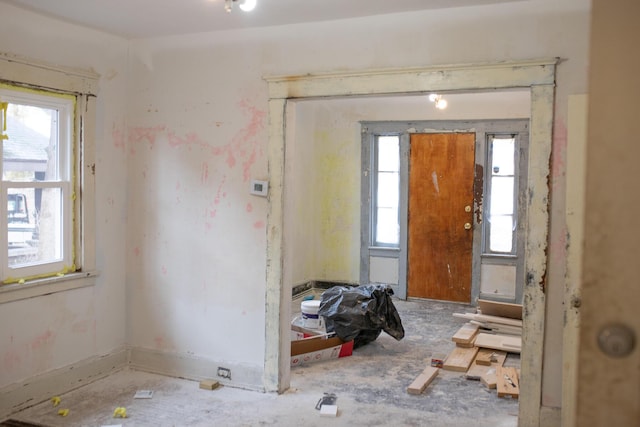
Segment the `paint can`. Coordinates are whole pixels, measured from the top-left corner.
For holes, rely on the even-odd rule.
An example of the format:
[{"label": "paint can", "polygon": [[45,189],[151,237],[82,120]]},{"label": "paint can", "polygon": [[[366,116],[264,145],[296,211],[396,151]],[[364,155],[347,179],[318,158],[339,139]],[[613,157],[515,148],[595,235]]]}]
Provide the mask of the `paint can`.
[{"label": "paint can", "polygon": [[321,327],[322,323],[319,315],[318,314],[320,304],[320,300],[309,300],[301,302],[301,314],[304,326],[304,327],[313,329],[317,329]]}]

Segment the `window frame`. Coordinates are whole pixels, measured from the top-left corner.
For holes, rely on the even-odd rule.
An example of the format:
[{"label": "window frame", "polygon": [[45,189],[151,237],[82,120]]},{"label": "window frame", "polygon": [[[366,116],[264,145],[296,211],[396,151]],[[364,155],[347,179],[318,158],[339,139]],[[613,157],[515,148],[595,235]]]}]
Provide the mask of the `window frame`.
[{"label": "window frame", "polygon": [[99,75],[91,71],[57,66],[42,62],[5,53],[0,53],[0,83],[31,90],[48,92],[74,96],[76,105],[72,120],[73,132],[72,146],[75,154],[71,171],[74,177],[70,191],[74,198],[73,209],[73,232],[74,265],[71,271],[59,273],[49,277],[42,277],[20,280],[16,283],[0,284],[0,304],[4,303],[93,285],[98,274],[96,270],[95,243],[95,132],[96,99]]},{"label": "window frame", "polygon": [[[0,258],[3,264],[0,268],[2,282],[8,284],[37,277],[49,277],[58,274],[75,271],[74,250],[74,238],[78,231],[75,226],[73,210],[73,206],[81,201],[74,200],[75,188],[74,181],[75,175],[74,168],[77,145],[74,139],[73,124],[76,114],[76,96],[64,95],[47,91],[34,91],[0,82],[0,100],[9,104],[31,106],[58,111],[57,123],[58,122],[56,139],[58,143],[54,160],[56,173],[45,180],[20,180],[2,179],[2,204],[5,205],[5,198],[11,190],[30,189],[39,190],[59,190],[60,210],[59,214],[60,228],[59,240],[60,244],[60,253],[58,258],[45,260],[31,264],[12,265],[8,262],[7,242],[0,242]],[[2,216],[0,223],[2,229],[7,230],[6,218]],[[7,129],[7,134],[10,138],[11,129]],[[36,212],[36,206],[32,206],[32,212]]]}]

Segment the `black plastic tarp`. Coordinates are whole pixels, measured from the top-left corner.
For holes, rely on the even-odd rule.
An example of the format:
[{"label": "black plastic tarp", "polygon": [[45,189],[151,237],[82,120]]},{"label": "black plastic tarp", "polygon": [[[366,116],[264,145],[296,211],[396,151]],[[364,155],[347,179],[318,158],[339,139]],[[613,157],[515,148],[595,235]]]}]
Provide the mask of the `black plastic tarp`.
[{"label": "black plastic tarp", "polygon": [[318,314],[324,317],[327,332],[333,332],[344,341],[354,340],[354,349],[375,340],[383,330],[398,341],[404,337],[404,329],[399,315],[392,301],[393,289],[385,284],[368,284],[355,287],[341,286],[336,286],[324,291],[322,295]]}]

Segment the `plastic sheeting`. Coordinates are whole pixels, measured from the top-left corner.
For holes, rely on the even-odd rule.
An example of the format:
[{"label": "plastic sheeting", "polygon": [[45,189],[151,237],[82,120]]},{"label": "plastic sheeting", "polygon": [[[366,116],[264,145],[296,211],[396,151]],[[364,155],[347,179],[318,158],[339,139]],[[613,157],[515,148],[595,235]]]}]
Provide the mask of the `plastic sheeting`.
[{"label": "plastic sheeting", "polygon": [[368,284],[355,287],[335,286],[323,292],[318,314],[324,317],[327,332],[333,332],[344,341],[354,340],[354,349],[375,340],[383,330],[398,341],[404,337],[404,329],[399,315],[392,301],[393,290],[387,284]]}]

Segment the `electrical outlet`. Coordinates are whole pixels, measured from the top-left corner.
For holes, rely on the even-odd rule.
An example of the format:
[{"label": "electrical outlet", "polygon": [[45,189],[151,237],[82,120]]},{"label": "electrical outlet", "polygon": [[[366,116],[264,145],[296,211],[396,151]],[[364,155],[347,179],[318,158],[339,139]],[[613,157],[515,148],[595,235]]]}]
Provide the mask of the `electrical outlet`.
[{"label": "electrical outlet", "polygon": [[220,377],[225,378],[231,380],[231,371],[229,368],[219,367],[218,367],[217,371],[217,375]]}]

